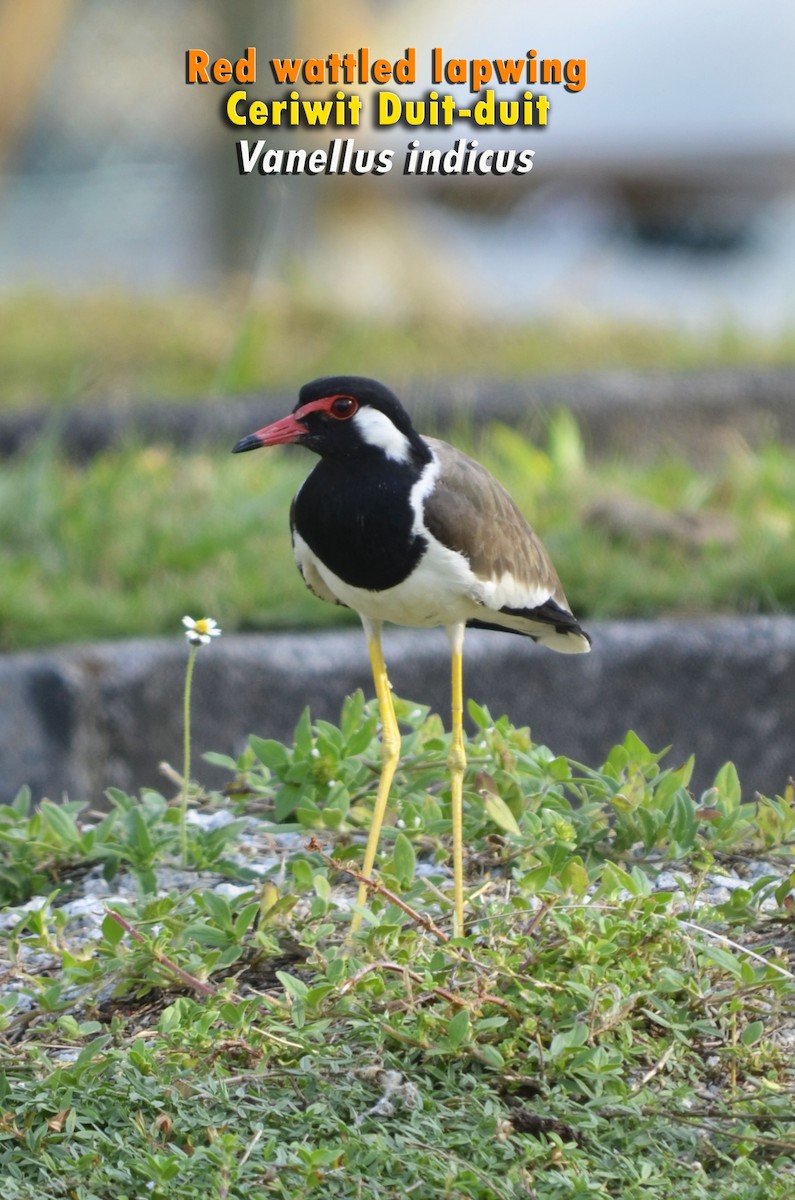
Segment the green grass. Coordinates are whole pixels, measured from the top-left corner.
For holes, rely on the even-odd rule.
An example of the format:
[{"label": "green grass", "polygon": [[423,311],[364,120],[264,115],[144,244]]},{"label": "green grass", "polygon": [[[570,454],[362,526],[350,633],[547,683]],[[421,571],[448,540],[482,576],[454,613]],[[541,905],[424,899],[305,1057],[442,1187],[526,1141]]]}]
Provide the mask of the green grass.
[{"label": "green grass", "polygon": [[[3,934],[5,999],[0,1006],[0,1168],[6,1200],[83,1200],[335,1197],[569,1200],[785,1200],[793,1186],[795,980],[784,948],[791,939],[794,817],[791,796],[742,806],[736,772],[723,768],[705,804],[687,792],[691,763],[671,771],[631,733],[598,769],[560,759],[476,706],[466,792],[469,935],[449,942],[447,743],[439,722],[417,706],[397,702],[407,736],[393,795],[402,825],[389,825],[363,932],[350,940],[339,902],[362,851],[351,835],[366,828],[379,760],[375,714],[358,695],[347,702],[339,726],[302,719],[290,746],[255,738],[239,761],[226,761],[235,781],[228,794],[192,797],[205,811],[232,806],[239,819],[213,832],[189,825],[192,873],[158,893],[159,872],[180,858],[179,805],[149,791],[138,800],[113,791],[110,813],[97,825],[75,804],[29,810],[25,795],[0,812],[0,882],[7,904],[34,892],[50,898],[39,911],[19,910]],[[95,939],[82,943],[64,905],[85,867],[99,863],[114,886],[126,875],[138,881],[127,901],[113,900]],[[274,823],[303,835],[284,863],[263,879],[235,854],[244,821],[264,850]],[[762,856],[770,871],[717,906],[698,906],[707,875]],[[661,866],[680,874],[686,895],[677,903],[652,885]],[[226,875],[243,889],[232,899],[213,888]]]},{"label": "green grass", "polygon": [[[515,377],[534,372],[621,367],[682,367],[793,362],[795,341],[789,334],[765,341],[728,327],[710,336],[597,322],[491,324],[422,312],[390,322],[348,317],[329,305],[313,307],[285,293],[251,303],[236,296],[141,298],[112,294],[66,297],[37,293],[0,296],[0,407],[151,401],[201,403],[203,398],[284,386],[287,409],[299,380],[339,370],[376,374],[395,383],[435,376]],[[289,501],[312,461],[298,452],[232,458],[224,444],[188,456],[156,445],[121,448],[81,467],[63,460],[48,437],[29,453],[4,464],[0,485],[0,651],[73,640],[173,632],[183,613],[213,613],[228,631],[325,624],[348,618],[305,593],[291,561],[287,523]],[[795,483],[795,456],[786,448],[728,449],[721,462],[697,469],[670,458],[651,463],[585,463],[575,430],[558,416],[545,449],[535,449],[511,431],[493,428],[475,443],[466,428],[455,436],[501,478],[548,545],[575,610],[584,617],[792,610],[795,603],[795,556],[791,497]],[[616,517],[629,500],[679,513],[683,519],[671,532],[643,533],[643,512],[622,523]]]},{"label": "green grass", "polygon": [[[7,650],[56,642],[175,632],[183,613],[212,614],[227,631],[321,624],[346,619],[345,611],[318,601],[305,590],[292,562],[288,525],[290,498],[315,460],[294,448],[233,457],[225,444],[204,453],[182,455],[164,447],[128,448],[103,454],[84,466],[68,463],[46,439],[26,455],[5,463],[0,481],[0,648]],[[493,426],[471,449],[508,487],[549,548],[576,613],[586,617],[792,610],[795,605],[795,509],[795,451],[778,445],[728,451],[721,461],[698,469],[671,457],[655,463],[586,462],[575,426],[561,414],[551,424],[545,449],[533,446],[515,431]],[[612,511],[629,500],[654,514],[675,512],[686,518],[682,526],[652,534],[635,515],[620,528],[613,517],[598,516],[608,496]],[[454,440],[463,447],[472,440],[463,432]]]},{"label": "green grass", "polygon": [[169,398],[195,402],[203,397],[282,386],[291,397],[299,383],[318,375],[356,372],[382,378],[399,388],[409,380],[445,376],[513,377],[534,372],[563,372],[611,367],[668,368],[792,363],[795,359],[795,336],[790,332],[768,339],[727,326],[709,335],[574,317],[570,322],[461,320],[436,311],[418,311],[408,318],[372,319],[352,316],[329,302],[312,306],[285,293],[252,302],[236,293],[138,298],[118,292],[63,297],[42,292],[10,293],[0,298],[0,407],[9,408],[44,402],[60,405],[83,401],[110,403]]}]

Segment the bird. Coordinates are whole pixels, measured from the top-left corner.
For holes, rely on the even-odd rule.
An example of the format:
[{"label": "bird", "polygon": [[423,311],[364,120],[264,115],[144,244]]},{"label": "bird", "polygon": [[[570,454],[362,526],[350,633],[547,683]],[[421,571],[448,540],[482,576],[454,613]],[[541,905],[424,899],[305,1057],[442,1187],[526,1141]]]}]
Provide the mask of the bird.
[{"label": "bird", "polygon": [[584,653],[592,641],[573,615],[550,557],[504,487],[483,466],[446,442],[418,433],[401,401],[387,386],[369,377],[342,375],[319,378],[304,385],[290,414],[238,440],[233,454],[292,442],[310,449],[320,458],[293,498],[290,513],[293,554],[306,586],[321,599],[349,607],[359,615],[366,637],[381,723],[382,765],[351,929],[359,929],[393,779],[400,757],[400,738],[382,646],[382,624],[446,628],[451,654],[451,736],[448,763],[451,793],[454,937],[464,934],[463,833],[463,783],[466,760],[463,726],[463,645],[466,626],[514,632],[559,652]]}]

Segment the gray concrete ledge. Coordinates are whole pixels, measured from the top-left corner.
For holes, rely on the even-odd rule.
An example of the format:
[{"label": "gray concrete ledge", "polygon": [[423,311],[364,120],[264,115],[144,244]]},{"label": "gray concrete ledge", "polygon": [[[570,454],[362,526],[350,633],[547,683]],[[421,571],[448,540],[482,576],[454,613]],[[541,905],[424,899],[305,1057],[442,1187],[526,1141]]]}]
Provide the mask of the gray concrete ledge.
[{"label": "gray concrete ledge", "polygon": [[[795,442],[795,368],[734,367],[683,371],[635,371],[626,369],[561,375],[537,375],[514,380],[471,378],[418,381],[387,380],[398,390],[421,430],[442,432],[461,418],[477,425],[493,418],[523,427],[535,436],[541,434],[548,413],[565,406],[578,418],[589,453],[597,454],[630,452],[636,459],[671,443],[698,460],[714,446],[720,448],[724,429],[736,430],[753,445],[772,438]],[[30,445],[45,429],[52,429],[68,454],[82,460],[123,441],[162,442],[183,446],[231,446],[240,435],[276,419],[292,406],[297,389],[285,388],[278,392],[211,399],[182,404],[156,402],[77,408],[60,413],[43,409],[0,414],[0,455],[10,455]]]},{"label": "gray concrete ledge", "polygon": [[[795,769],[795,617],[755,617],[676,621],[587,623],[595,642],[590,656],[559,656],[512,635],[468,631],[465,656],[465,694],[519,724],[529,724],[535,739],[588,764],[596,766],[631,727],[655,750],[672,744],[669,763],[676,765],[694,751],[697,760],[696,791],[705,788],[725,759],[736,762],[746,795],[780,792]],[[179,767],[181,759],[181,702],[187,646],[178,635],[171,639],[87,645],[0,657],[0,801],[7,802],[24,782],[30,784],[36,797],[98,799],[109,784],[134,792],[142,786],[165,787],[157,765],[164,759]],[[337,719],[343,698],[358,686],[373,695],[364,638],[358,628],[340,632],[226,636],[200,652],[196,665],[193,710],[195,776],[214,786],[225,777],[199,759],[204,750],[238,753],[250,732],[287,740],[306,703],[317,718]],[[444,632],[389,629],[385,636],[385,650],[395,693],[430,705],[449,721],[449,657]]]}]

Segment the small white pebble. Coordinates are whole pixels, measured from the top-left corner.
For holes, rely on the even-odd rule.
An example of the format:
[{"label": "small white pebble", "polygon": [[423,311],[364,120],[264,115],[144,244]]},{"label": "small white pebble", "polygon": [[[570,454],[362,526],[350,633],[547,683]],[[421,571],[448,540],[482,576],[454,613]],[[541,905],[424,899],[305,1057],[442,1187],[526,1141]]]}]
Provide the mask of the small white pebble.
[{"label": "small white pebble", "polygon": [[216,885],[212,890],[217,894],[225,898],[233,900],[241,895],[252,891],[252,885],[250,884],[243,886],[224,881]]},{"label": "small white pebble", "polygon": [[62,906],[61,911],[69,920],[85,916],[100,915],[100,919],[105,915],[105,905],[99,898],[92,896],[84,896],[68,902]]},{"label": "small white pebble", "polygon": [[738,888],[748,888],[748,882],[735,876],[718,874],[713,873],[706,877],[709,882],[718,889],[732,891]]},{"label": "small white pebble", "polygon": [[65,1048],[52,1054],[53,1059],[62,1063],[70,1064],[76,1061],[81,1051],[77,1048]]},{"label": "small white pebble", "polygon": [[23,904],[16,906],[0,914],[0,929],[12,928],[17,922],[24,913],[37,911],[43,908],[47,903],[47,897],[39,895],[33,897],[28,901]]},{"label": "small white pebble", "polygon": [[680,892],[680,886],[683,881],[687,887],[692,882],[688,877],[687,873],[683,872],[675,872],[663,870],[658,875],[656,881],[656,889],[662,891]]},{"label": "small white pebble", "polygon": [[225,809],[209,813],[203,813],[192,810],[188,810],[186,817],[186,823],[192,825],[197,826],[207,831],[211,831],[215,829],[223,827],[234,820],[232,813]]}]

